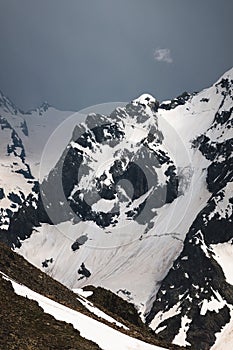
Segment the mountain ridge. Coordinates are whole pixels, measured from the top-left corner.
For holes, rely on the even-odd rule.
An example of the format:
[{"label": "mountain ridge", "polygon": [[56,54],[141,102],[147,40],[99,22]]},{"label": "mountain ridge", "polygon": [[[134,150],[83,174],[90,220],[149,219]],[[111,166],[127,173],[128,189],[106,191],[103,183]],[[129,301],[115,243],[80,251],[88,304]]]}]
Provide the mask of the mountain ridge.
[{"label": "mountain ridge", "polygon": [[[146,94],[126,105],[115,109],[109,115],[89,114],[84,124],[77,124],[66,149],[39,188],[37,180],[25,179],[26,184],[35,186],[20,203],[11,216],[9,230],[2,229],[0,237],[35,265],[71,288],[77,288],[92,284],[97,287],[103,287],[135,304],[142,318],[161,338],[169,340],[171,344],[186,346],[190,343],[194,350],[208,349],[216,342],[216,335],[231,320],[232,288],[226,281],[226,269],[218,255],[223,243],[231,250],[232,208],[232,130],[233,68],[222,76],[213,86],[195,94],[185,93],[172,101],[160,103],[150,95]],[[24,149],[29,166],[33,165],[35,152],[27,159],[27,153],[30,149],[30,144]],[[218,308],[209,310],[207,305],[214,300],[219,304]],[[19,132],[23,143],[31,134],[29,126],[29,136]],[[60,116],[66,128],[66,112]],[[59,185],[63,188],[65,196],[61,197]],[[9,113],[3,117],[11,121]],[[16,141],[15,148],[20,147],[20,142]],[[14,157],[19,157],[13,150]],[[2,131],[7,130],[3,124]],[[48,260],[47,266],[42,264]]]}]

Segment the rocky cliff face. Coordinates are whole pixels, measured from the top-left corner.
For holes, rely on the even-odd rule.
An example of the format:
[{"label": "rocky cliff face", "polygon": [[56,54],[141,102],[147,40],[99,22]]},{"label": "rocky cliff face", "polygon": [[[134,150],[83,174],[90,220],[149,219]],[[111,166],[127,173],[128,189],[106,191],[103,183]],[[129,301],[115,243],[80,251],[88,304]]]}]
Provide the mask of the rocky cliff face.
[{"label": "rocky cliff face", "polygon": [[222,95],[222,100],[216,113],[212,124],[206,132],[193,140],[193,147],[199,151],[210,163],[207,169],[206,185],[211,194],[209,199],[192,224],[187,234],[182,252],[163,281],[152,308],[145,319],[157,333],[179,345],[192,345],[192,349],[207,349],[216,342],[216,333],[220,332],[223,327],[230,322],[232,316],[233,294],[232,279],[227,278],[226,269],[232,265],[232,256],[227,251],[233,253],[232,243],[233,235],[232,214],[233,194],[232,190],[233,168],[232,109],[233,99],[232,80],[228,77],[220,80],[216,85],[216,93]]}]

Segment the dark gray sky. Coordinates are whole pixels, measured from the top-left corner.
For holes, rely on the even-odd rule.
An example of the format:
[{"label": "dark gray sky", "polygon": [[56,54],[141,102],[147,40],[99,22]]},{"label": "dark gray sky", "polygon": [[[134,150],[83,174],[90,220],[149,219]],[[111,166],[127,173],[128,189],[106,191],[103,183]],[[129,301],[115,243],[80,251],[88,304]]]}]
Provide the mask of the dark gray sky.
[{"label": "dark gray sky", "polygon": [[174,97],[186,90],[190,92],[199,90],[212,84],[220,75],[233,66],[233,46],[232,42],[233,24],[233,0],[227,0],[24,0],[0,0],[0,89],[13,100],[16,105],[25,110],[39,105],[45,100],[58,108],[66,110],[77,110],[97,103],[116,101],[129,101],[144,92],[149,92],[160,100]]}]

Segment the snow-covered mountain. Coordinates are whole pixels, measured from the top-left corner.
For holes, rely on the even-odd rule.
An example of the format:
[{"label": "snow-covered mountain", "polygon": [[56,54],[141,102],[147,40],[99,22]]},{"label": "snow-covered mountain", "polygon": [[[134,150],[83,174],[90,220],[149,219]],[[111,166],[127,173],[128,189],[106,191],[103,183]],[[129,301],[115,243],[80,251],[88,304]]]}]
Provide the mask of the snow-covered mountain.
[{"label": "snow-covered mountain", "polygon": [[0,92],[0,175],[0,210],[1,214],[0,221],[0,229],[8,230],[10,225],[10,219],[14,212],[17,212],[25,201],[29,194],[33,193],[33,188],[39,177],[39,165],[43,149],[50,135],[54,130],[71,112],[65,112],[59,111],[45,104],[35,110],[25,113],[17,109],[11,101]]},{"label": "snow-covered mountain", "polygon": [[[0,238],[14,248],[28,260],[51,276],[72,289],[82,288],[87,285],[101,286],[112,291],[126,300],[135,304],[143,321],[147,323],[161,339],[166,339],[172,344],[198,350],[221,349],[221,341],[230,333],[233,313],[233,293],[231,266],[233,230],[232,219],[232,181],[233,173],[232,150],[233,69],[223,75],[217,83],[199,93],[191,94],[185,93],[173,100],[160,103],[150,95],[146,94],[129,103],[121,104],[109,112],[75,114],[70,118],[71,112],[59,112],[47,104],[29,113],[22,113],[2,94],[0,101],[0,148],[0,205],[1,215]],[[38,184],[40,164],[40,187]],[[62,127],[55,130],[62,122]]]}]

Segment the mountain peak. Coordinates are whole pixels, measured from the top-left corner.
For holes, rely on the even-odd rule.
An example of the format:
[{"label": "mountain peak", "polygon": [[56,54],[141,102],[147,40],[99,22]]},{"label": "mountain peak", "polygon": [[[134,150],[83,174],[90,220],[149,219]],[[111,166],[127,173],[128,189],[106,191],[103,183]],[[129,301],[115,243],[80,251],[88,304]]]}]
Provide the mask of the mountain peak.
[{"label": "mountain peak", "polygon": [[148,107],[154,111],[156,112],[158,109],[159,105],[159,101],[151,95],[147,93],[144,93],[137,98],[132,101],[132,104],[136,105],[140,105],[144,107]]},{"label": "mountain peak", "polygon": [[220,83],[223,79],[226,80],[224,79],[232,80],[233,82],[233,67],[227,71],[222,75],[220,77],[216,83],[213,85],[216,85]]},{"label": "mountain peak", "polygon": [[0,89],[0,107],[2,107],[7,111],[14,114],[17,114],[18,109],[17,108],[13,102],[6,96],[4,94]]},{"label": "mountain peak", "polygon": [[39,108],[40,110],[44,110],[45,111],[52,106],[46,101],[44,101]]},{"label": "mountain peak", "polygon": [[45,102],[42,102],[42,104],[35,108],[29,110],[27,113],[31,114],[33,112],[38,112],[40,116],[45,112],[51,107],[52,107],[47,101],[43,101]]},{"label": "mountain peak", "polygon": [[137,98],[132,101],[132,103],[136,104],[149,105],[152,103],[157,103],[158,101],[151,95],[147,93],[145,93],[141,95]]}]

